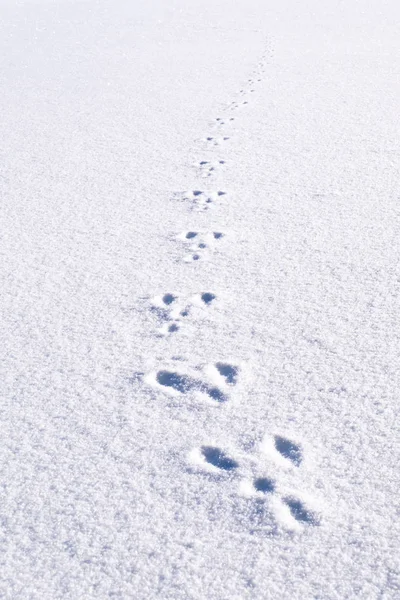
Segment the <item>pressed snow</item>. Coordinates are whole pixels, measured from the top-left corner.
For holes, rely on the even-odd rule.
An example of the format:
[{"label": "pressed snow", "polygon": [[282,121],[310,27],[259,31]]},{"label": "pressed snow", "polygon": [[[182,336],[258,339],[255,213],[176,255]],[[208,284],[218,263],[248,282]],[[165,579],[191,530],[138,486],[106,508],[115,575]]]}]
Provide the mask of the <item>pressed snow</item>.
[{"label": "pressed snow", "polygon": [[398,498],[400,354],[399,35],[400,4],[393,0],[364,2],[227,0],[151,1],[1,0],[0,5],[0,108],[1,400],[0,597],[26,600],[129,598],[142,599],[394,599],[400,597],[399,506]]}]

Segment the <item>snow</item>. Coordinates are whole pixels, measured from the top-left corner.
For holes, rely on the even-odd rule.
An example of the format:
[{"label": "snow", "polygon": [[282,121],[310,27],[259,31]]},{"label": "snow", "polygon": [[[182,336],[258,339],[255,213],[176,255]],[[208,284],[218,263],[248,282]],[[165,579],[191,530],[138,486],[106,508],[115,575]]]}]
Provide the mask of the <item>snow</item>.
[{"label": "snow", "polygon": [[345,1],[184,0],[135,2],[124,0],[1,0],[0,5],[1,96],[0,105],[1,403],[0,597],[10,599],[276,599],[394,599],[400,597],[399,508],[399,234],[399,4],[393,0]]}]

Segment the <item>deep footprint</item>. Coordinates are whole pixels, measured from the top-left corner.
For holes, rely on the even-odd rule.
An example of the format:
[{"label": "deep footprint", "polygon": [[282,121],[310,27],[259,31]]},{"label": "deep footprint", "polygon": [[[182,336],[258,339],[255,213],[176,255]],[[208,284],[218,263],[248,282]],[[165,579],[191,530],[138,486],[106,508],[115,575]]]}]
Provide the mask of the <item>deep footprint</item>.
[{"label": "deep footprint", "polygon": [[220,375],[224,377],[227,383],[231,385],[236,385],[237,381],[237,377],[240,370],[235,366],[220,362],[215,365]]},{"label": "deep footprint", "polygon": [[203,293],[201,296],[202,301],[207,305],[209,305],[216,299],[216,295],[211,293],[210,293],[206,292],[208,293]]},{"label": "deep footprint", "polygon": [[288,497],[283,499],[284,502],[288,507],[294,519],[299,522],[315,526],[320,524],[320,519],[318,515],[312,511],[311,511],[299,500],[292,497]]},{"label": "deep footprint", "polygon": [[226,471],[231,471],[237,468],[239,465],[235,460],[231,458],[227,455],[220,449],[215,447],[207,446],[203,446],[201,449],[203,457],[208,463],[217,468]]},{"label": "deep footprint", "polygon": [[186,393],[195,387],[195,381],[189,377],[179,374],[175,372],[163,371],[159,371],[157,374],[157,382],[163,386],[172,388],[181,393]]},{"label": "deep footprint", "polygon": [[203,386],[199,389],[207,394],[214,400],[221,403],[227,401],[227,398],[223,392],[216,387],[213,387]]},{"label": "deep footprint", "polygon": [[260,492],[266,493],[272,493],[276,490],[275,489],[276,486],[274,481],[268,478],[257,478],[253,483],[255,489]]},{"label": "deep footprint", "polygon": [[286,438],[279,436],[275,436],[275,447],[278,452],[283,456],[288,459],[296,466],[300,466],[303,460],[303,455],[302,450],[300,446],[294,442]]},{"label": "deep footprint", "polygon": [[165,305],[170,305],[175,301],[177,300],[177,297],[172,294],[169,293],[164,295],[162,300]]},{"label": "deep footprint", "polygon": [[226,402],[228,399],[226,395],[217,387],[208,385],[202,381],[193,379],[191,377],[174,372],[164,370],[158,372],[156,379],[158,384],[165,387],[174,389],[180,393],[185,394],[196,390],[209,396],[213,400],[219,403]]}]

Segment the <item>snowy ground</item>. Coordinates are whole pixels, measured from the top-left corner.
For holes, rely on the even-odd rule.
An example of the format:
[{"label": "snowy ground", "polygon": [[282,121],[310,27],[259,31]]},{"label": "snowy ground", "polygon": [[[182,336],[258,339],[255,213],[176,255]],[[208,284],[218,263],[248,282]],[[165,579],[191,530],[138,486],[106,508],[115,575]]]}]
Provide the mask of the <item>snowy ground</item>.
[{"label": "snowy ground", "polygon": [[398,494],[400,366],[399,273],[400,200],[399,185],[400,4],[394,0],[236,0],[29,0],[0,0],[0,180],[1,398],[0,597],[12,600],[169,599],[173,600],[400,598],[399,505]]}]

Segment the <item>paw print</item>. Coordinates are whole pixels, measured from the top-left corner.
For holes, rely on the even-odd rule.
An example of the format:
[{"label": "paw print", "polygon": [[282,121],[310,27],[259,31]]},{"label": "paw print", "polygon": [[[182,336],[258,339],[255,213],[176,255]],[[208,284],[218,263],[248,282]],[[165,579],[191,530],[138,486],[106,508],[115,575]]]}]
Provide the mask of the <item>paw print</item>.
[{"label": "paw print", "polygon": [[187,203],[191,210],[198,212],[203,212],[220,205],[226,202],[227,198],[227,192],[220,190],[191,190],[174,194],[177,200]]},{"label": "paw print", "polygon": [[217,303],[217,295],[209,291],[205,291],[185,299],[182,295],[169,292],[151,299],[151,311],[156,314],[160,326],[158,330],[159,335],[166,336],[179,332],[186,321],[192,319],[205,317],[208,310]]},{"label": "paw print", "polygon": [[[321,521],[321,515],[316,503],[308,494],[289,490],[279,482],[279,474],[281,469],[299,469],[304,461],[304,450],[300,443],[284,435],[266,436],[259,448],[258,456],[253,456],[252,462],[254,475],[241,481],[240,488],[242,495],[254,501],[259,513],[261,503],[267,503],[274,514],[277,524],[287,530],[300,531],[306,526],[319,526]],[[271,462],[269,470],[266,463]]]},{"label": "paw print", "polygon": [[184,232],[177,236],[177,240],[183,244],[186,250],[186,253],[183,258],[183,262],[192,263],[207,260],[222,240],[226,237],[226,233],[219,231],[212,231],[206,232],[193,229],[186,232]]},{"label": "paw print", "polygon": [[[300,469],[304,459],[304,452],[301,444],[284,435],[275,435],[264,440],[257,449],[254,444],[250,444],[244,451],[224,448],[217,444],[206,444],[192,450],[188,458],[194,472],[217,475],[221,479],[238,480],[238,499],[246,502],[247,507],[244,511],[248,518],[248,523],[251,530],[261,532],[267,530],[302,532],[308,527],[318,526],[321,522],[321,512],[315,500],[307,494],[287,488],[286,483],[279,480],[280,469],[284,464],[287,468]],[[232,381],[233,374],[226,372],[227,381]],[[272,453],[272,461],[269,452],[271,444],[277,456]],[[243,511],[241,511],[241,521],[243,521]],[[287,463],[280,463],[281,459]]]},{"label": "paw print", "polygon": [[197,398],[215,406],[230,401],[234,389],[237,384],[240,371],[240,366],[224,362],[217,362],[213,364],[193,366],[183,364],[178,368],[175,366],[164,365],[155,371],[148,373],[145,379],[148,384],[155,389],[163,392],[168,395],[176,398],[185,399],[189,401]]}]

